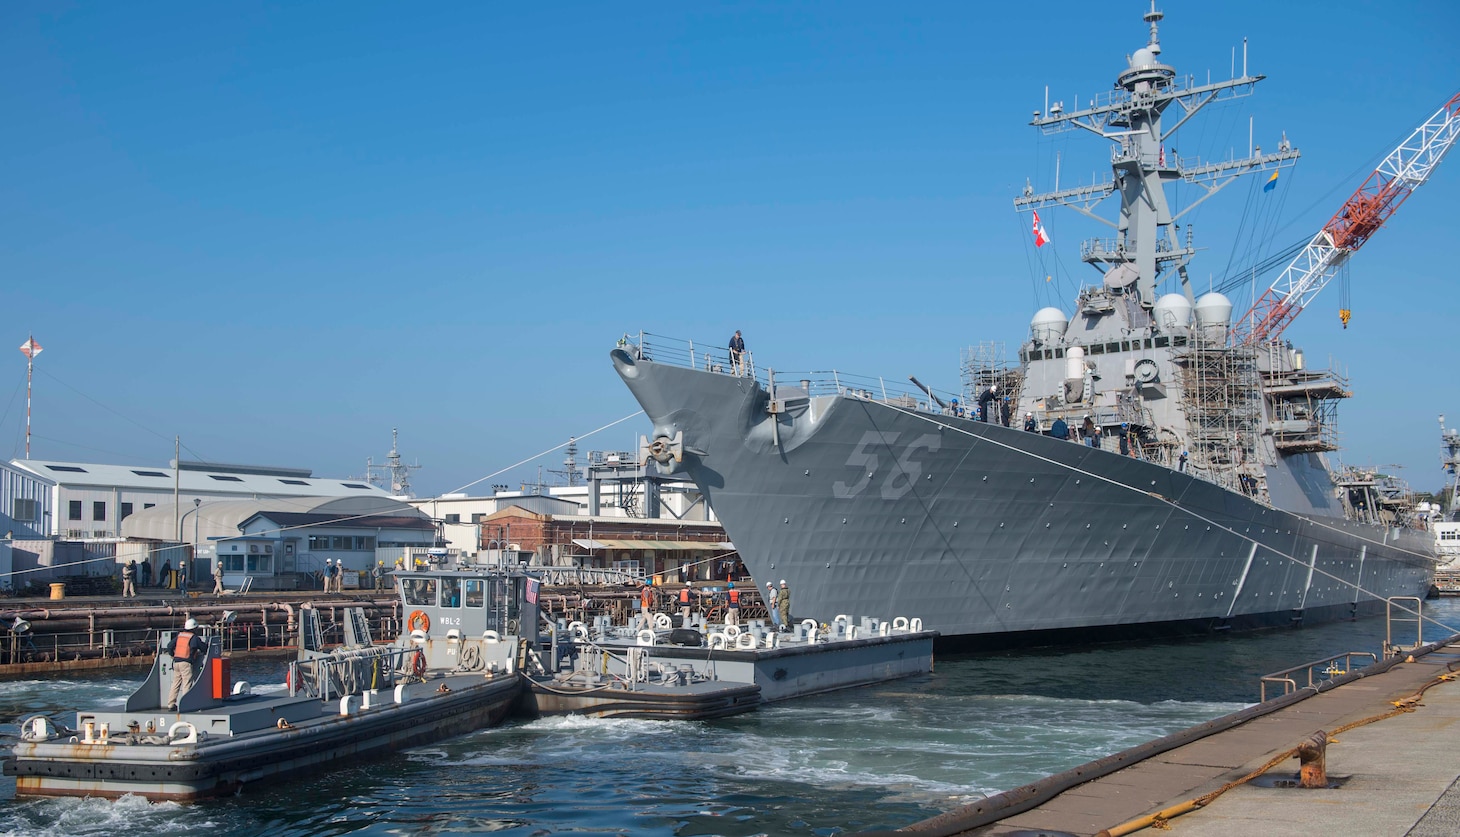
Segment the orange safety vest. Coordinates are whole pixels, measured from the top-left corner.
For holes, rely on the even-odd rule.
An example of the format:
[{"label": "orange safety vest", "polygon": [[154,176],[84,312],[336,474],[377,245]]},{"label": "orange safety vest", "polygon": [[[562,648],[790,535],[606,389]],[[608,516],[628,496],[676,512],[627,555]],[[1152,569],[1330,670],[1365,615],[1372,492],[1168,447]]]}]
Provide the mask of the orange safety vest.
[{"label": "orange safety vest", "polygon": [[651,607],[652,599],[653,595],[653,591],[651,587],[646,586],[641,593],[641,608],[648,611]]},{"label": "orange safety vest", "polygon": [[682,589],[679,596],[679,600],[682,605],[686,605],[690,603],[690,592],[688,587]]},{"label": "orange safety vest", "polygon": [[731,588],[728,593],[730,607],[739,607],[740,590]]},{"label": "orange safety vest", "polygon": [[186,631],[177,634],[173,655],[176,660],[190,661],[192,653],[191,641],[194,636],[192,632]]}]

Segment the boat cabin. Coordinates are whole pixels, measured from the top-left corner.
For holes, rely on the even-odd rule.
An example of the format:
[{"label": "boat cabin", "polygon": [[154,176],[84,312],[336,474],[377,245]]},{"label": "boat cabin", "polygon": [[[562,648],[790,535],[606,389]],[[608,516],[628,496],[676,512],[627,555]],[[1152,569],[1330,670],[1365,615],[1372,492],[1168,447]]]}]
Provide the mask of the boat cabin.
[{"label": "boat cabin", "polygon": [[503,572],[468,568],[464,569],[429,569],[417,571],[398,571],[393,573],[407,618],[406,627],[410,636],[419,636],[418,632],[434,638],[457,637],[481,637],[491,631],[497,636],[535,636],[538,622],[538,600],[541,583],[539,579],[519,571]]}]

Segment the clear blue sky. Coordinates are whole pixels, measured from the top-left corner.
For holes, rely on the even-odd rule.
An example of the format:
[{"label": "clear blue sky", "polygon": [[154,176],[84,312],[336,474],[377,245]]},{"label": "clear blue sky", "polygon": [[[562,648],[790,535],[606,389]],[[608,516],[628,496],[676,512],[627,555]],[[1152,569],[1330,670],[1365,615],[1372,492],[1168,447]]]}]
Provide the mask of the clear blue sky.
[{"label": "clear blue sky", "polygon": [[[420,495],[446,492],[636,410],[606,358],[618,335],[640,329],[719,344],[740,327],[760,363],[784,369],[836,369],[956,387],[960,348],[995,339],[1015,350],[1048,289],[1093,279],[1078,263],[1078,241],[1107,231],[1067,210],[1044,214],[1056,247],[1037,254],[1011,201],[1026,182],[1049,189],[1057,153],[1064,187],[1108,171],[1106,145],[1092,137],[1040,138],[1027,122],[1046,94],[1070,103],[1109,89],[1127,54],[1146,43],[1142,1],[1114,3],[408,4],[7,3],[0,7],[0,160],[0,289],[10,353],[0,373],[0,432],[6,458],[23,455],[25,361],[15,348],[32,332],[43,345],[35,385],[33,457],[161,465],[181,434],[188,458],[312,467],[318,475],[347,476],[384,457],[396,426]],[[1305,155],[1268,202],[1246,213],[1251,187],[1239,182],[1192,213],[1202,254],[1192,268],[1202,290],[1248,250],[1242,238],[1257,228],[1270,247],[1308,238],[1387,150],[1460,87],[1460,6],[1449,2],[1195,3],[1164,2],[1163,59],[1200,78],[1225,78],[1248,36],[1250,70],[1270,76],[1251,98],[1210,110],[1183,133],[1181,155],[1245,153],[1250,115],[1258,144],[1274,148],[1283,130]],[[1319,367],[1332,355],[1357,392],[1340,416],[1348,463],[1399,464],[1417,489],[1439,487],[1437,412],[1460,418],[1453,224],[1460,195],[1460,159],[1450,159],[1351,264],[1352,326],[1340,330],[1335,282],[1288,331]],[[629,449],[648,423],[640,418],[583,443],[584,448]],[[536,477],[531,465],[488,481],[513,484]]]}]

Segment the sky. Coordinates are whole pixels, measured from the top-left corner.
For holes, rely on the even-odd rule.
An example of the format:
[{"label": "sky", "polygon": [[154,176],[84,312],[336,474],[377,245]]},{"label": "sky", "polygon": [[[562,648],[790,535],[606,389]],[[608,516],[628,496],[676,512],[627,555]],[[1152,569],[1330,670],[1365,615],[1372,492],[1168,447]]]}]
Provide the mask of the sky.
[{"label": "sky", "polygon": [[[0,5],[0,162],[0,306],[11,345],[36,337],[32,458],[165,466],[180,436],[185,459],[305,467],[322,476],[363,476],[367,457],[383,462],[395,427],[417,496],[554,479],[563,452],[534,456],[637,412],[607,357],[619,336],[641,330],[721,347],[738,327],[759,365],[919,379],[955,391],[961,350],[998,340],[1012,359],[1035,311],[1099,277],[1078,262],[1079,241],[1109,230],[1064,208],[1041,213],[1053,245],[1036,250],[1012,199],[1024,188],[1069,187],[1109,173],[1107,143],[1093,135],[1044,137],[1027,123],[1049,101],[1079,102],[1110,89],[1128,54],[1147,43],[1142,1],[1034,3],[223,4],[10,2]],[[1218,159],[1289,138],[1304,154],[1269,196],[1249,176],[1207,200],[1188,217],[1200,249],[1191,274],[1202,292],[1257,258],[1311,237],[1386,153],[1454,94],[1460,81],[1460,5],[1444,2],[1231,3],[1164,2],[1162,60],[1201,81],[1226,79],[1242,63],[1267,77],[1250,97],[1210,107],[1182,129],[1180,155]],[[1460,199],[1460,160],[1448,160],[1286,332],[1314,366],[1341,370],[1356,395],[1341,407],[1342,462],[1396,471],[1421,491],[1440,488],[1438,413],[1460,425],[1453,225]],[[0,367],[0,443],[7,458],[24,457],[26,362],[17,350]],[[580,441],[581,450],[631,450],[650,424],[638,416]],[[1345,289],[1355,316],[1346,330],[1336,317]]]}]

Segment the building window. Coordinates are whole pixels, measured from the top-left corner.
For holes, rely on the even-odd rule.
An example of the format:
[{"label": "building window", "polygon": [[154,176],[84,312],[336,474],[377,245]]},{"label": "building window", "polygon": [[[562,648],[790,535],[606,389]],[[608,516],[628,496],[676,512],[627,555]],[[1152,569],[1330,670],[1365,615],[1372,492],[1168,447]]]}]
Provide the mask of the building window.
[{"label": "building window", "polygon": [[106,520],[106,503],[103,501],[94,501],[93,506],[93,520],[98,522]]},{"label": "building window", "polygon": [[459,513],[452,513],[444,515],[444,522],[450,524],[458,524],[461,522]]},{"label": "building window", "polygon": [[82,519],[82,501],[78,500],[72,500],[68,502],[68,520],[78,521]]},{"label": "building window", "polygon": [[13,502],[13,511],[12,516],[16,521],[25,522],[37,522],[37,501],[33,499],[16,498]]},{"label": "building window", "polygon": [[143,510],[153,508],[157,505],[154,503],[144,503]]},{"label": "building window", "polygon": [[133,503],[128,502],[120,503],[119,520],[120,521],[125,519],[133,513]]},{"label": "building window", "polygon": [[233,476],[219,475],[209,474],[208,476],[212,479],[219,481],[240,482],[244,482],[241,478]]}]

